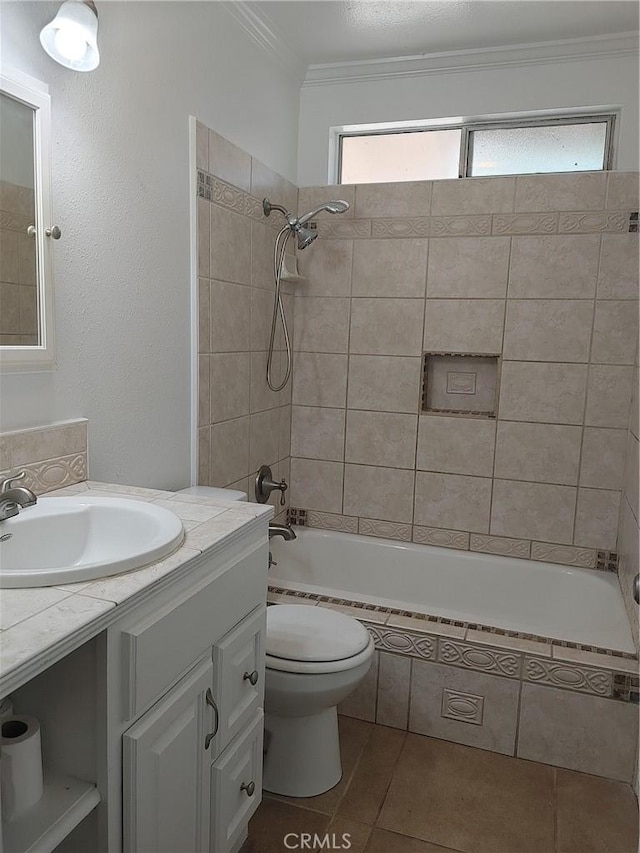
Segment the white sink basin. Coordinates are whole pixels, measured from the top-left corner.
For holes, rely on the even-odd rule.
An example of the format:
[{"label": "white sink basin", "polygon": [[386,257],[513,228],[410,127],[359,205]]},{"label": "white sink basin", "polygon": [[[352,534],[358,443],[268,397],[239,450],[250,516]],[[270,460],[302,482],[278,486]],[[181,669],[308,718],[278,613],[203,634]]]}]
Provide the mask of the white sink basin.
[{"label": "white sink basin", "polygon": [[40,498],[35,506],[23,509],[18,515],[0,523],[0,588],[49,586],[98,579],[141,567],[161,559],[176,549],[185,538],[181,520],[173,513],[163,508],[141,501],[112,498],[75,496]]}]

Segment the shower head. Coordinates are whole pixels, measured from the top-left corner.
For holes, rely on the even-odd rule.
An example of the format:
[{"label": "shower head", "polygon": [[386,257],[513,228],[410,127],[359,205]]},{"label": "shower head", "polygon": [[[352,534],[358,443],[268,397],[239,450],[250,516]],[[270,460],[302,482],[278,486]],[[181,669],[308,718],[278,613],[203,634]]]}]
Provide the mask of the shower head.
[{"label": "shower head", "polygon": [[349,203],[342,200],[332,200],[297,218],[297,224],[303,226],[320,212],[325,211],[332,214],[345,213],[349,208]]},{"label": "shower head", "polygon": [[318,231],[312,231],[303,227],[298,227],[296,231],[297,237],[297,245],[299,250],[302,250],[309,246],[318,236]]}]

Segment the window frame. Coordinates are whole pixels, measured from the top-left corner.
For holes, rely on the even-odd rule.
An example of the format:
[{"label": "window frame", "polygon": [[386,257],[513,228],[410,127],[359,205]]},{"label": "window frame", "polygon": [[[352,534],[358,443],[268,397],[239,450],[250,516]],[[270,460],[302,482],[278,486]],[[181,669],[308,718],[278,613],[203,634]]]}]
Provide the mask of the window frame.
[{"label": "window frame", "polygon": [[[473,152],[473,132],[479,131],[530,128],[577,124],[602,123],[606,124],[602,169],[597,171],[610,171],[614,164],[614,142],[619,112],[613,108],[598,108],[594,111],[558,113],[553,115],[530,115],[526,117],[488,117],[465,120],[461,119],[441,120],[409,123],[399,122],[371,125],[361,125],[360,129],[344,127],[340,128],[331,128],[329,166],[336,184],[342,184],[342,172],[343,140],[347,137],[368,137],[376,135],[390,136],[403,133],[432,132],[451,130],[461,130],[461,136],[457,179],[474,177],[469,174]],[[520,175],[562,174],[558,172],[522,172],[509,175],[481,176],[476,177],[506,177]]]}]

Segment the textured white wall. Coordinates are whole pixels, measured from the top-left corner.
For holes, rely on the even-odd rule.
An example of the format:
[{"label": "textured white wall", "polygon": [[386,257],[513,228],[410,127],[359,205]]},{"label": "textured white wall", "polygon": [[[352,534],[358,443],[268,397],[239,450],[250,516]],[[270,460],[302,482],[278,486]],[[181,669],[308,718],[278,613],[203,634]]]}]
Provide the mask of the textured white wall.
[{"label": "textured white wall", "polygon": [[326,185],[328,172],[329,127],[351,124],[415,120],[604,105],[620,105],[623,109],[619,130],[618,158],[615,168],[622,171],[638,170],[638,60],[632,57],[604,58],[596,59],[413,77],[304,87],[301,92],[298,158],[298,186]]},{"label": "textured white wall", "polygon": [[53,372],[2,376],[0,403],[3,429],[14,429],[79,416],[90,418],[90,475],[96,479],[168,488],[189,484],[190,355],[189,155],[188,116],[192,114],[281,174],[295,179],[299,85],[255,46],[218,3],[112,2],[99,4],[101,64],[95,72],[81,75],[64,69],[45,56],[38,42],[39,29],[56,13],[59,3],[2,3],[2,62],[48,83],[52,99],[53,177],[54,218],[64,235],[55,248],[56,285],[57,367]]}]

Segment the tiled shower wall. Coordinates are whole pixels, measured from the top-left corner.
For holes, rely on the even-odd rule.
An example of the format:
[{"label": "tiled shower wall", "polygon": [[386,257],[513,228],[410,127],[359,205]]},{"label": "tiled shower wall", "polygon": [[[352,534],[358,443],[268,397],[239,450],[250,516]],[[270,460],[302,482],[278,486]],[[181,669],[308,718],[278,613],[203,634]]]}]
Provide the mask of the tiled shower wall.
[{"label": "tiled shower wall", "polygon": [[[273,249],[277,231],[285,223],[280,213],[267,218],[262,213],[262,200],[265,196],[293,211],[297,205],[297,188],[218,134],[197,123],[199,301],[199,449],[198,482],[202,485],[237,488],[247,492],[253,500],[253,479],[261,464],[271,465],[275,478],[289,477],[291,401],[291,381],[282,392],[273,393],[266,384],[266,362],[274,298]],[[276,381],[285,369],[284,339],[278,333],[274,363]],[[293,327],[292,295],[284,295],[285,307]]]},{"label": "tiled shower wall", "polygon": [[624,478],[624,487],[620,512],[618,548],[620,552],[620,563],[619,578],[636,645],[640,649],[638,633],[638,607],[633,599],[632,590],[633,579],[640,570],[639,549],[640,531],[639,527],[638,488],[639,455],[638,400],[638,368],[636,355],[636,366],[634,372],[633,387],[634,391],[632,399],[627,437],[627,445]]},{"label": "tiled shower wall", "polygon": [[27,235],[27,227],[34,224],[34,213],[35,205],[33,188],[20,186],[4,181],[0,182],[0,345],[14,346],[37,345],[38,339],[36,268],[36,240]]},{"label": "tiled shower wall", "polygon": [[[295,304],[295,351],[292,421],[292,506],[309,510],[311,524],[431,544],[594,566],[598,550],[615,550],[637,336],[638,263],[637,242],[638,175],[619,173],[569,174],[299,189],[299,207],[305,210],[337,194],[352,204],[346,215],[318,217],[319,240],[298,257],[306,282],[297,286]],[[492,353],[502,357],[497,418],[421,414],[421,356],[424,351],[451,353]]]}]

